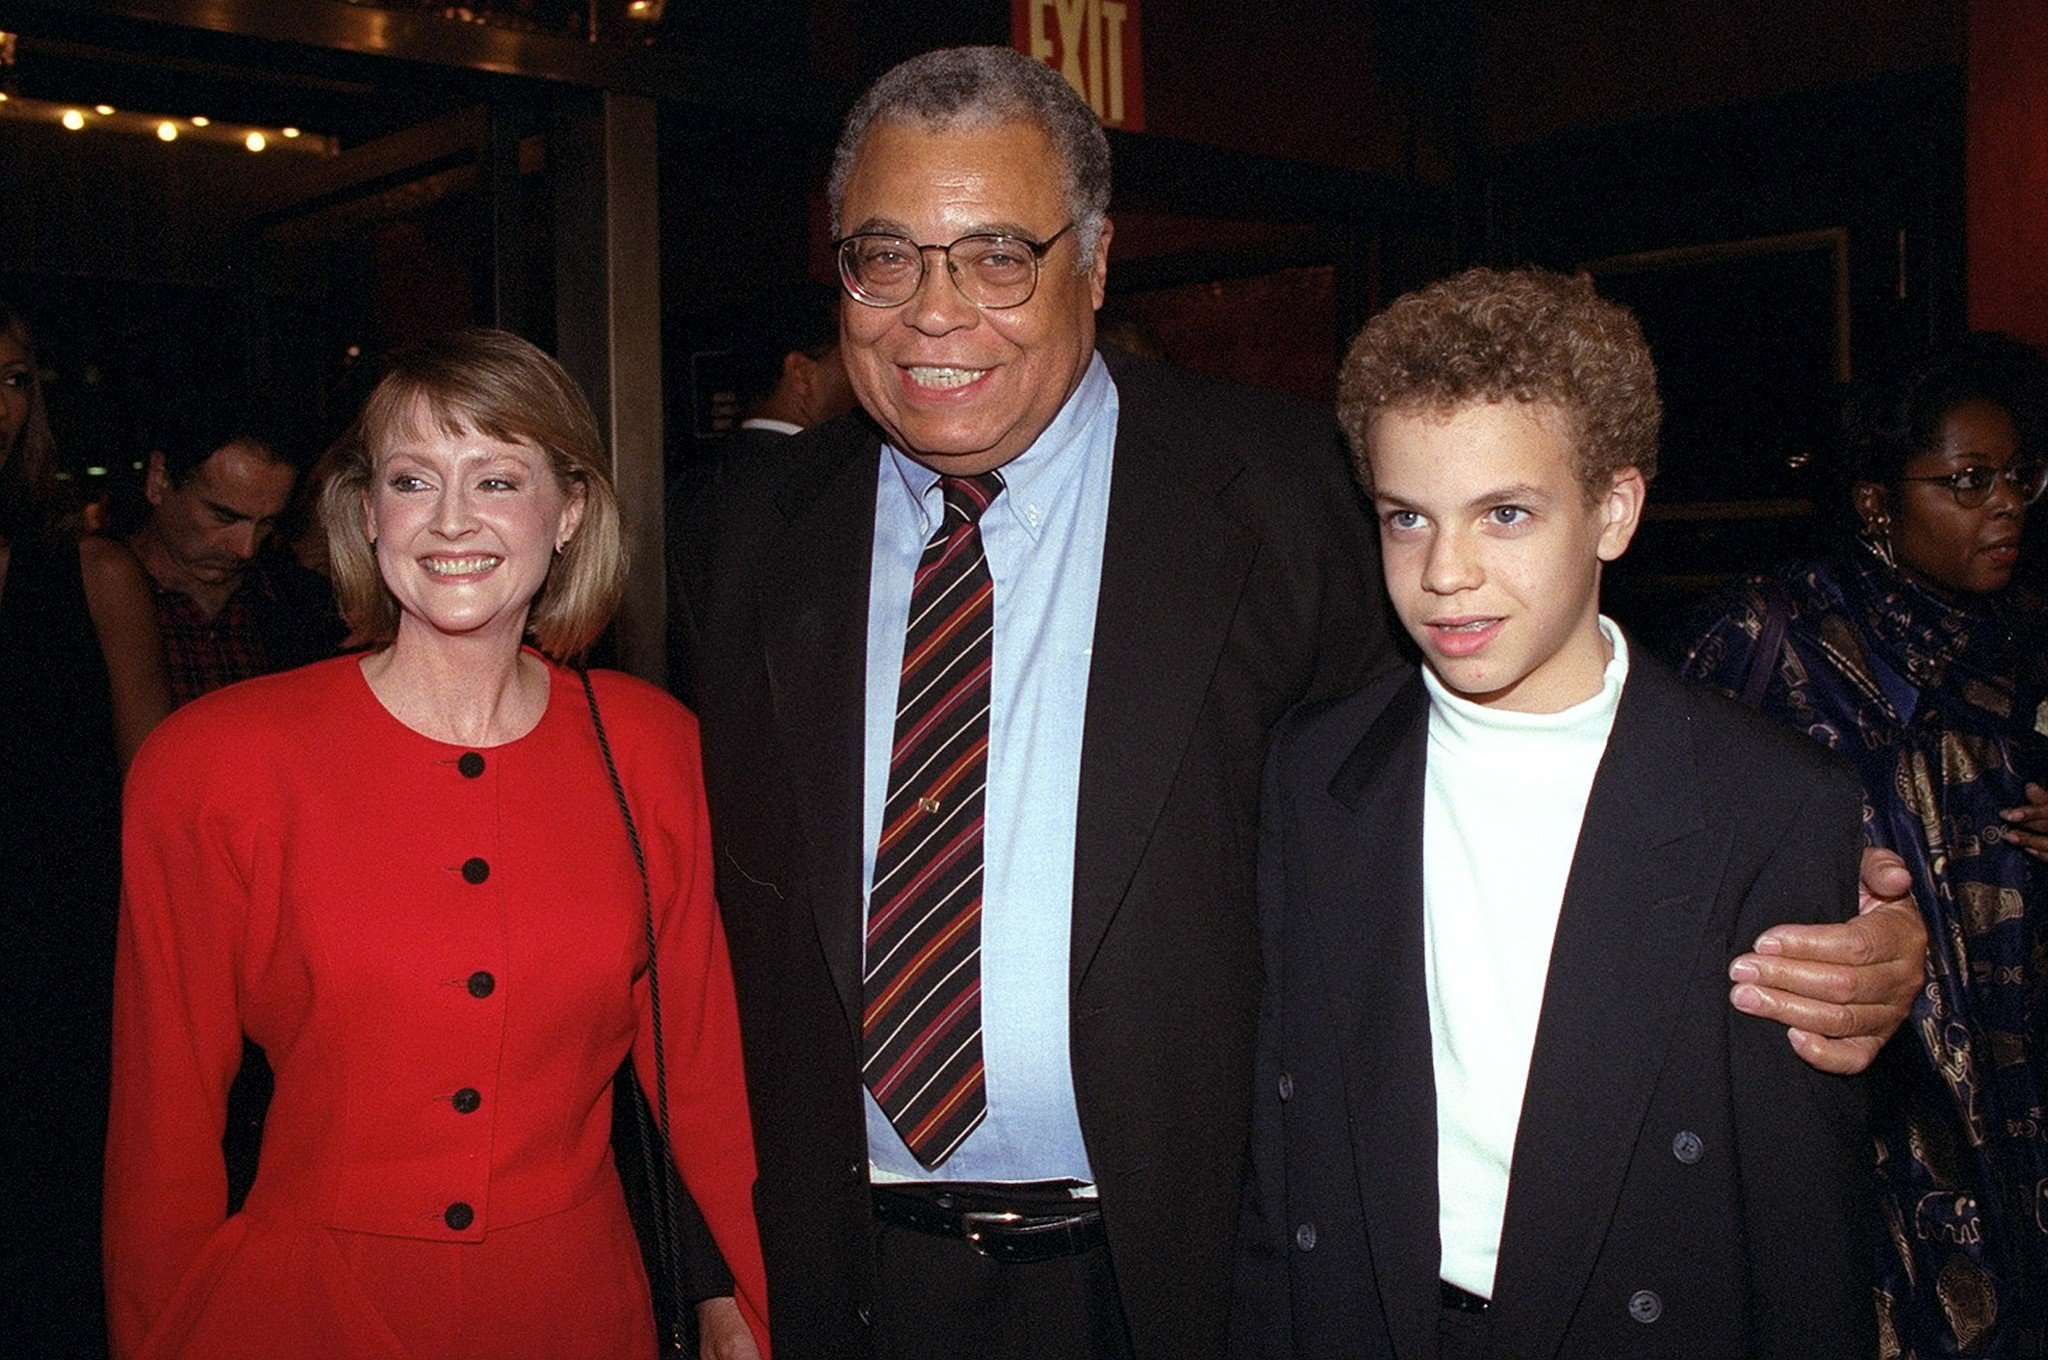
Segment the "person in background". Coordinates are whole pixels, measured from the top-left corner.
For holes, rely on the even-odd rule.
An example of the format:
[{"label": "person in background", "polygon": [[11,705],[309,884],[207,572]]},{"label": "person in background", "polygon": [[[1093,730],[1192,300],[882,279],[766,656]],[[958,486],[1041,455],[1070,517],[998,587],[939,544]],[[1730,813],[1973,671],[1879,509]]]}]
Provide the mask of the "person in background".
[{"label": "person in background", "polygon": [[735,379],[745,416],[725,442],[721,457],[742,456],[779,436],[786,436],[854,410],[856,403],[841,357],[837,329],[837,291],[820,285],[806,284],[763,295],[745,308],[735,345]]},{"label": "person in background", "polygon": [[1879,1263],[1886,1356],[2039,1356],[2048,1344],[2048,873],[2048,616],[2038,599],[2012,585],[2026,515],[2048,482],[2048,367],[2038,353],[2005,337],[1976,334],[1897,380],[1864,389],[1849,406],[1835,515],[1842,529],[1833,553],[1732,583],[1685,656],[1682,669],[1845,754],[1863,776],[1868,839],[1905,857],[1931,940],[1927,975],[1905,1032],[1885,1052],[1872,1087],[1890,1242]]},{"label": "person in background", "polygon": [[[1393,665],[1368,526],[1326,413],[1283,395],[1214,382],[1094,343],[1109,267],[1110,152],[1099,120],[1057,71],[992,46],[931,51],[885,73],[848,115],[829,187],[842,289],[841,352],[866,417],[815,426],[719,480],[679,606],[705,757],[762,1170],[758,1212],[784,1358],[1214,1357],[1223,1351],[1249,1115],[1260,969],[1252,884],[1260,770],[1271,726],[1296,702],[1344,693]],[[1916,915],[1894,903],[1850,923],[1772,932],[1780,957],[1744,955],[1740,1003],[1856,1039],[1799,1041],[1819,1061],[1858,1062],[1903,1016],[1922,952]],[[1786,982],[1857,1003],[1819,1007],[1778,990]],[[1872,960],[1861,969],[1791,956]]]},{"label": "person in background", "polygon": [[282,422],[259,409],[201,407],[173,413],[159,430],[145,464],[145,518],[127,540],[152,580],[174,700],[178,705],[234,681],[291,668],[332,653],[340,635],[326,582],[283,552],[268,552],[274,528],[290,502],[299,471],[295,438]]},{"label": "person in background", "polygon": [[750,461],[772,453],[785,438],[855,410],[855,401],[841,355],[837,329],[837,291],[808,283],[768,291],[746,303],[733,344],[734,382],[744,419],[730,433],[695,450],[695,459],[672,470],[666,493],[668,595],[671,607],[668,666],[671,688],[680,694],[691,691],[689,651],[683,644],[686,626],[676,607],[695,587],[686,574],[712,554],[707,541],[716,528],[701,512],[714,500],[716,483]]},{"label": "person in background", "polygon": [[[735,1314],[767,1356],[763,1278],[750,1199],[754,1166],[730,977],[716,903],[694,718],[662,691],[626,675],[569,669],[605,626],[625,587],[618,509],[590,406],[556,362],[514,335],[478,330],[422,342],[398,354],[363,408],[321,506],[351,640],[371,649],[221,689],[175,712],[143,748],[128,784],[105,1211],[108,1308],[116,1357],[531,1357],[601,1360],[649,1352],[655,1331],[647,1280],[609,1142],[613,1076],[629,1053],[652,1102],[665,1081],[674,1161],[739,1284]],[[228,1215],[221,1124],[244,1033],[268,1052],[277,1077],[259,1168],[244,1208]]]},{"label": "person in background", "polygon": [[0,1237],[0,1356],[87,1358],[105,1352],[103,1313],[98,1297],[100,1149],[105,1117],[121,771],[170,705],[148,583],[131,553],[118,542],[83,534],[61,505],[34,341],[22,313],[0,302],[0,970],[0,1050],[7,1054],[0,1183],[8,1186]]}]

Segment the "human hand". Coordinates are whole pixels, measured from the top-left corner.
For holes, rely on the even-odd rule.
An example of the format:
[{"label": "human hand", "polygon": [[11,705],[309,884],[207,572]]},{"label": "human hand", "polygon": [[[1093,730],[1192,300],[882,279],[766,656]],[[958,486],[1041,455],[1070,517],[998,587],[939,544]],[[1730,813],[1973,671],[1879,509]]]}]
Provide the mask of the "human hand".
[{"label": "human hand", "polygon": [[2007,824],[2006,838],[2037,859],[2048,860],[2048,790],[2030,781],[2025,788],[2026,803],[2018,807],[2003,810],[2000,815]]},{"label": "human hand", "polygon": [[760,1354],[750,1330],[734,1298],[728,1295],[704,1300],[697,1304],[697,1317],[700,1335],[700,1360],[760,1360]]},{"label": "human hand", "polygon": [[1790,924],[1773,927],[1759,936],[1754,951],[1740,956],[1730,965],[1731,1002],[1739,1011],[1789,1025],[1791,1042],[1800,1057],[1821,1071],[1850,1075],[1865,1070],[1906,1017],[1924,979],[1927,931],[1911,896],[1911,874],[1893,851],[1865,848],[1862,859],[1858,918],[1837,924]]}]

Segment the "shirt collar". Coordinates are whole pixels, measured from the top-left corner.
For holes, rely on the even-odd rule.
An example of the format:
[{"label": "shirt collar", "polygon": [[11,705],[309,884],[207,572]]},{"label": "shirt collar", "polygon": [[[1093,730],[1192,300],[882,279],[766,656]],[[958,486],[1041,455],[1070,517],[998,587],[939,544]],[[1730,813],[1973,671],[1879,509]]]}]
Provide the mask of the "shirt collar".
[{"label": "shirt collar", "polygon": [[[1099,351],[1092,355],[1080,383],[1043,432],[1028,448],[1000,468],[1006,491],[989,513],[1007,512],[1034,541],[1039,536],[1049,508],[1082,460],[1074,455],[1103,417],[1113,412],[1114,387]],[[923,517],[927,535],[943,513],[933,509],[941,503],[932,493],[940,474],[885,441],[884,452]]]},{"label": "shirt collar", "polygon": [[765,417],[751,417],[742,421],[738,428],[748,430],[759,430],[788,435],[794,435],[802,432],[803,426],[791,422]]}]

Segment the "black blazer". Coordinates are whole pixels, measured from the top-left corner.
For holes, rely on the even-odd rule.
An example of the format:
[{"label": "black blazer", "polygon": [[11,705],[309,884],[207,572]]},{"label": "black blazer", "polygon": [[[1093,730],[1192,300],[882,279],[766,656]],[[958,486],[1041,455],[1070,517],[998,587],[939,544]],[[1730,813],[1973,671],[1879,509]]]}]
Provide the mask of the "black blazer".
[{"label": "black blazer", "polygon": [[[1861,790],[1845,766],[1823,748],[1675,677],[1639,647],[1631,647],[1628,682],[1591,792],[1557,927],[1514,1153],[1489,1326],[1489,1357],[1866,1358],[1876,1353],[1870,1277],[1874,1174],[1860,1084],[1808,1069],[1777,1025],[1741,1015],[1727,1004],[1727,963],[1768,925],[1854,913]],[[1260,865],[1261,926],[1268,979],[1260,1026],[1252,1183],[1246,1201],[1232,1342],[1237,1355],[1425,1359],[1437,1355],[1439,1239],[1435,1096],[1423,961],[1422,829],[1428,693],[1412,671],[1284,723],[1268,767]]]},{"label": "black blazer", "polygon": [[[1100,1189],[1111,1257],[1139,1356],[1173,1360],[1222,1352],[1245,1145],[1259,974],[1253,883],[1259,770],[1270,728],[1298,699],[1346,692],[1390,660],[1369,533],[1327,415],[1287,397],[1224,386],[1129,356],[1108,354],[1121,405],[1082,751],[1072,917],[1070,1053],[1082,1130]],[[858,414],[810,430],[722,478],[706,544],[714,560],[681,575],[693,584],[684,602],[724,911],[738,988],[760,1173],[756,1192],[778,1358],[843,1360],[864,1354],[874,1261],[860,1077],[861,792],[866,626],[880,434]]]}]

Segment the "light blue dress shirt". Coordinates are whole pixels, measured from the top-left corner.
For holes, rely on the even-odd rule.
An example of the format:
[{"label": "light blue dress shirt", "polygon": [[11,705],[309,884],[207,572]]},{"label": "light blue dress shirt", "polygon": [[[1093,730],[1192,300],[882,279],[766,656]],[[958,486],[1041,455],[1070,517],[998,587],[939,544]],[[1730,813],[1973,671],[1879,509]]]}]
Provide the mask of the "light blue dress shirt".
[{"label": "light blue dress shirt", "polygon": [[[1118,411],[1117,393],[1100,356],[1094,356],[1078,388],[1037,441],[1000,470],[1006,487],[981,520],[981,535],[994,586],[995,615],[985,825],[981,972],[987,1118],[935,1172],[922,1169],[872,1097],[865,1094],[870,1165],[877,1180],[1010,1181],[1068,1178],[1092,1183],[1073,1092],[1069,1042],[1070,931],[1081,749]],[[915,566],[944,513],[937,473],[885,443],[878,485],[867,641],[863,846],[863,894],[870,893],[885,802],[907,613]]]}]

